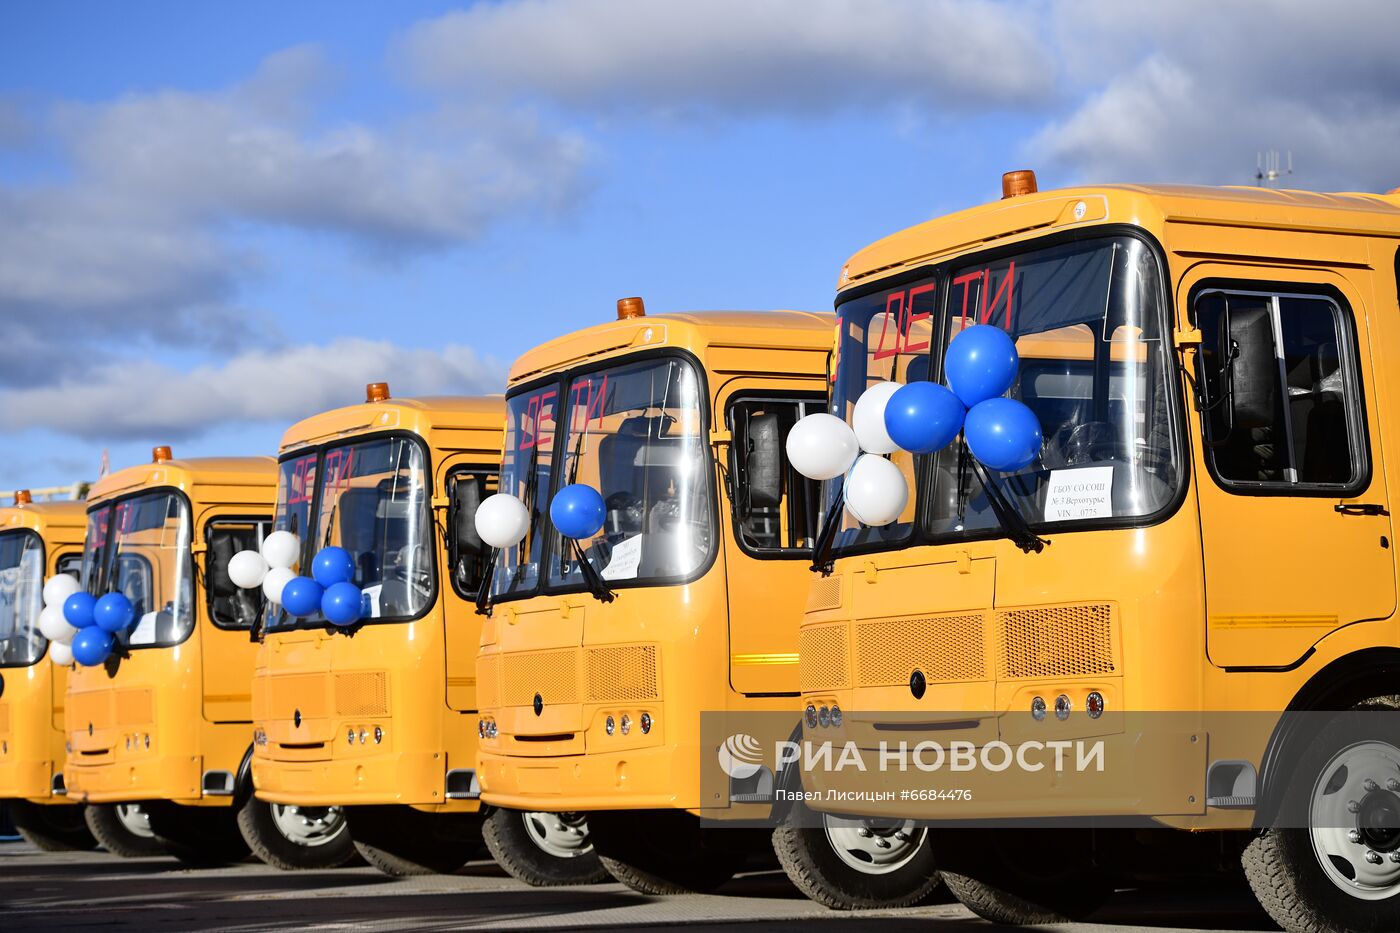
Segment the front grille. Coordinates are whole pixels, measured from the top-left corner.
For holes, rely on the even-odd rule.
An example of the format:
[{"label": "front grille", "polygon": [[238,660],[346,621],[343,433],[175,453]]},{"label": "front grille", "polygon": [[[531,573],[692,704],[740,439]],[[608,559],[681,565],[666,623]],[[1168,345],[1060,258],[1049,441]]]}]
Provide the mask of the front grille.
[{"label": "front grille", "polygon": [[153,719],[153,706],[151,693],[149,689],[117,691],[115,695],[115,721],[117,725],[140,725],[150,723]]},{"label": "front grille", "polygon": [[1113,613],[1111,605],[1088,604],[1002,611],[996,614],[1001,643],[1000,662],[1000,678],[1011,679],[1111,674],[1116,670],[1113,639]]},{"label": "front grille", "polygon": [[502,669],[501,706],[532,706],[534,697],[538,692],[546,703],[567,703],[578,702],[578,670],[579,652],[573,649],[530,653],[511,653],[504,655]]},{"label": "front grille", "polygon": [[860,686],[890,686],[908,683],[912,672],[919,669],[930,684],[982,680],[986,678],[985,639],[983,617],[980,613],[890,620],[862,624],[857,627],[857,675]]},{"label": "front grille", "polygon": [[800,632],[800,687],[804,692],[845,687],[848,681],[846,625],[840,624],[818,627],[803,627]]},{"label": "front grille", "polygon": [[811,612],[825,611],[840,608],[841,602],[842,576],[829,576],[813,578],[809,588],[806,611]]},{"label": "front grille", "polygon": [[334,684],[335,706],[338,716],[382,716],[388,713],[387,677],[384,671],[336,674]]},{"label": "front grille", "polygon": [[648,645],[594,648],[586,651],[587,693],[589,701],[606,702],[651,700],[657,698],[657,647]]}]

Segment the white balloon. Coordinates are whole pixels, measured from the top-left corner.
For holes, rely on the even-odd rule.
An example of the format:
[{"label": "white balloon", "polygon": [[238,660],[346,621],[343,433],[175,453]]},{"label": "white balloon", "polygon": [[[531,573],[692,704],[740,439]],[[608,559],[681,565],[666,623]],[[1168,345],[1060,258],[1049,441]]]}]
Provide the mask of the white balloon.
[{"label": "white balloon", "polygon": [[301,545],[298,536],[288,531],[278,530],[268,535],[261,544],[260,553],[270,568],[290,568],[296,563],[300,555]]},{"label": "white balloon", "polygon": [[497,548],[509,548],[519,543],[528,531],[531,513],[520,499],[507,493],[497,493],[487,498],[480,503],[475,516],[475,526],[477,533],[486,544]]},{"label": "white balloon", "polygon": [[846,472],[859,454],[859,446],[854,432],[844,421],[828,413],[817,413],[806,416],[798,421],[789,433],[786,443],[786,451],[790,463],[801,475],[814,480],[829,480]]},{"label": "white balloon", "polygon": [[862,523],[869,526],[883,526],[895,521],[902,513],[908,501],[909,491],[904,475],[892,462],[874,454],[864,454],[855,464],[845,481],[845,504],[848,511]]},{"label": "white balloon", "polygon": [[272,567],[267,571],[262,582],[262,586],[264,594],[270,602],[280,605],[283,590],[288,582],[297,575],[290,569],[285,567]]},{"label": "white balloon", "polygon": [[48,606],[60,606],[70,596],[80,590],[80,584],[74,576],[66,573],[61,573],[50,577],[43,587],[43,605]]},{"label": "white balloon", "polygon": [[229,578],[238,588],[251,589],[261,585],[270,568],[267,562],[259,552],[251,550],[243,550],[233,555],[228,562],[227,571]]},{"label": "white balloon", "polygon": [[73,663],[74,659],[70,645],[60,642],[55,641],[50,643],[48,651],[51,661],[55,664],[61,666],[67,666]]},{"label": "white balloon", "polygon": [[898,383],[885,381],[869,387],[862,393],[855,406],[852,415],[852,427],[863,452],[874,454],[891,454],[900,448],[889,436],[885,426],[885,410],[891,396],[902,386]]},{"label": "white balloon", "polygon": [[45,638],[53,642],[69,644],[78,630],[64,618],[62,603],[46,606],[40,613],[38,621],[38,628]]}]

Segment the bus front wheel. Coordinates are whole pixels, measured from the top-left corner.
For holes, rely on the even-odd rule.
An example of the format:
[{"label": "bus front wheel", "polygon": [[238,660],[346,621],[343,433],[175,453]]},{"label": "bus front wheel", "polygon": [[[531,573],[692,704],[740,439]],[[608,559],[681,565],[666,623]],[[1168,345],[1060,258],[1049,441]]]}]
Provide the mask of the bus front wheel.
[{"label": "bus front wheel", "polygon": [[1111,879],[1092,865],[1092,834],[1088,831],[987,828],[974,830],[945,830],[930,834],[944,883],[959,902],[981,918],[1002,925],[1019,926],[1052,924],[1081,920],[1100,907],[1113,892]]},{"label": "bus front wheel", "polygon": [[354,846],[364,860],[388,876],[399,877],[432,874],[450,874],[460,868],[481,850],[481,816],[476,813],[428,813],[403,805],[350,806],[344,812]]},{"label": "bus front wheel", "polygon": [[143,804],[149,815],[150,828],[155,838],[169,854],[191,867],[215,867],[243,861],[251,853],[238,828],[235,813],[231,806],[187,806],[164,801],[155,801]]},{"label": "bus front wheel", "polygon": [[358,855],[347,827],[343,809],[339,807],[307,807],[270,803],[251,797],[238,811],[237,823],[244,840],[259,859],[270,866],[285,870],[336,868],[345,865]]},{"label": "bus front wheel", "polygon": [[147,811],[139,803],[122,803],[118,804],[89,804],[84,808],[86,824],[91,833],[106,851],[121,858],[138,858],[165,855],[165,850],[152,832]]},{"label": "bus front wheel", "polygon": [[798,800],[773,833],[773,848],[790,880],[813,901],[836,910],[913,906],[931,901],[943,887],[935,866],[927,830],[910,821],[849,819],[826,814],[815,814]]},{"label": "bus front wheel", "polygon": [[1261,906],[1286,931],[1343,930],[1376,931],[1400,929],[1400,725],[1395,724],[1400,697],[1376,698],[1326,720],[1283,772],[1292,778],[1282,797],[1281,819],[1250,843],[1243,856],[1244,872]]},{"label": "bus front wheel", "polygon": [[11,821],[24,839],[42,851],[52,852],[89,850],[96,847],[97,842],[84,824],[82,805],[49,805],[35,804],[25,800],[13,799],[8,802]]},{"label": "bus front wheel", "polygon": [[494,807],[484,820],[482,831],[485,843],[495,861],[514,878],[534,886],[560,886],[602,883],[611,879],[590,841],[587,819],[580,813],[528,812]]},{"label": "bus front wheel", "polygon": [[658,810],[654,811],[599,811],[588,814],[590,833],[603,865],[616,880],[643,894],[662,895],[711,892],[732,878],[746,861],[746,852],[726,844],[746,834],[738,830],[717,830],[708,834],[700,828],[698,818],[683,811]]}]

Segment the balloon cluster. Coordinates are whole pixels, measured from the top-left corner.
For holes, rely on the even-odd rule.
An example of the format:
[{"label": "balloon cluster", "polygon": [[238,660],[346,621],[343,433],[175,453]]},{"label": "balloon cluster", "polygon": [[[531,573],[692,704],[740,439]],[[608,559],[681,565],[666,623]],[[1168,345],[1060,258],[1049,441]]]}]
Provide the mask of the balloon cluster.
[{"label": "balloon cluster", "polygon": [[845,474],[845,506],[863,524],[880,526],[896,520],[908,503],[908,488],[902,472],[883,456],[902,449],[915,454],[929,454],[943,449],[962,433],[973,456],[987,467],[1001,471],[1020,470],[1034,461],[1041,451],[1042,435],[1038,419],[1022,402],[1002,397],[1016,381],[1020,361],[1012,337],[996,326],[976,325],[964,329],[951,341],[944,359],[948,386],[922,381],[902,385],[886,381],[867,388],[853,409],[851,426],[831,414],[814,414],[801,419],[789,433],[786,447],[789,460],[797,471],[810,479],[829,480]]},{"label": "balloon cluster", "polygon": [[50,642],[50,658],[56,664],[66,666],[76,661],[86,666],[99,666],[107,660],[115,644],[115,636],[131,626],[137,620],[134,606],[124,594],[115,592],[96,597],[82,590],[76,578],[69,574],[57,574],[46,581],[43,590],[43,607],[38,622],[39,630]]},{"label": "balloon cluster", "polygon": [[364,616],[363,593],[352,581],[356,569],[353,557],[346,549],[335,546],[324,547],[312,560],[312,577],[297,575],[293,569],[302,547],[298,536],[288,531],[275,531],[264,539],[258,551],[245,550],[233,555],[228,564],[229,578],[237,586],[247,589],[261,587],[268,601],[281,606],[293,616],[306,617],[319,611],[333,624],[344,627],[352,625]]},{"label": "balloon cluster", "polygon": [[[598,490],[586,484],[575,483],[563,487],[556,492],[550,504],[549,512],[551,521],[564,536],[575,539],[592,538],[603,526],[606,514],[605,502]],[[495,548],[511,548],[523,540],[530,526],[530,511],[520,499],[508,493],[497,493],[482,501],[476,512],[475,527],[478,536],[488,545]]]}]

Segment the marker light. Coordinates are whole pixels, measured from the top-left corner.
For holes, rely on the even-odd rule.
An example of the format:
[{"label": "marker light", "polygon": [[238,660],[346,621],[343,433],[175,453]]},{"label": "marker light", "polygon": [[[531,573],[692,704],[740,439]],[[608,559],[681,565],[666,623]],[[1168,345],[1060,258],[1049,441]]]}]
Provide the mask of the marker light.
[{"label": "marker light", "polygon": [[1046,718],[1047,712],[1047,705],[1044,699],[1039,696],[1035,696],[1031,703],[1030,712],[1033,719],[1037,721],[1042,721]]},{"label": "marker light", "polygon": [[32,503],[32,495],[30,490],[26,489],[20,489],[15,491],[14,496],[14,505],[19,506]]},{"label": "marker light", "polygon": [[151,738],[149,734],[145,734],[143,738],[144,738],[144,747],[148,750],[151,746]]},{"label": "marker light", "polygon": [[1088,694],[1085,707],[1088,716],[1092,719],[1098,719],[1104,711],[1105,704],[1104,699],[1101,693],[1095,691]]},{"label": "marker light", "polygon": [[156,463],[167,462],[173,458],[172,447],[165,445],[153,447],[152,454],[152,462]]},{"label": "marker light", "polygon": [[385,401],[390,398],[390,392],[388,383],[384,382],[375,382],[366,384],[366,402],[371,403]]},{"label": "marker light", "polygon": [[614,734],[616,726],[616,724],[613,716],[609,715],[605,721],[605,733],[610,736]]},{"label": "marker light", "polygon": [[645,311],[643,299],[639,297],[630,297],[617,300],[617,320],[626,320],[638,318],[645,316]]},{"label": "marker light", "polygon": [[648,734],[651,730],[653,720],[649,713],[644,711],[641,715],[640,720],[640,724],[643,734]]},{"label": "marker light", "polygon": [[816,728],[818,724],[818,716],[816,708],[812,704],[808,704],[805,711],[805,720],[809,728]]},{"label": "marker light", "polygon": [[623,735],[629,734],[632,726],[632,720],[628,714],[623,714],[621,718],[621,731]]},{"label": "marker light", "polygon": [[1026,169],[1005,172],[1002,177],[1002,198],[1005,199],[1017,196],[1036,193],[1038,189],[1034,171]]},{"label": "marker light", "polygon": [[1072,703],[1067,695],[1062,694],[1056,697],[1055,706],[1055,714],[1058,720],[1065,721],[1069,716],[1072,709]]}]

